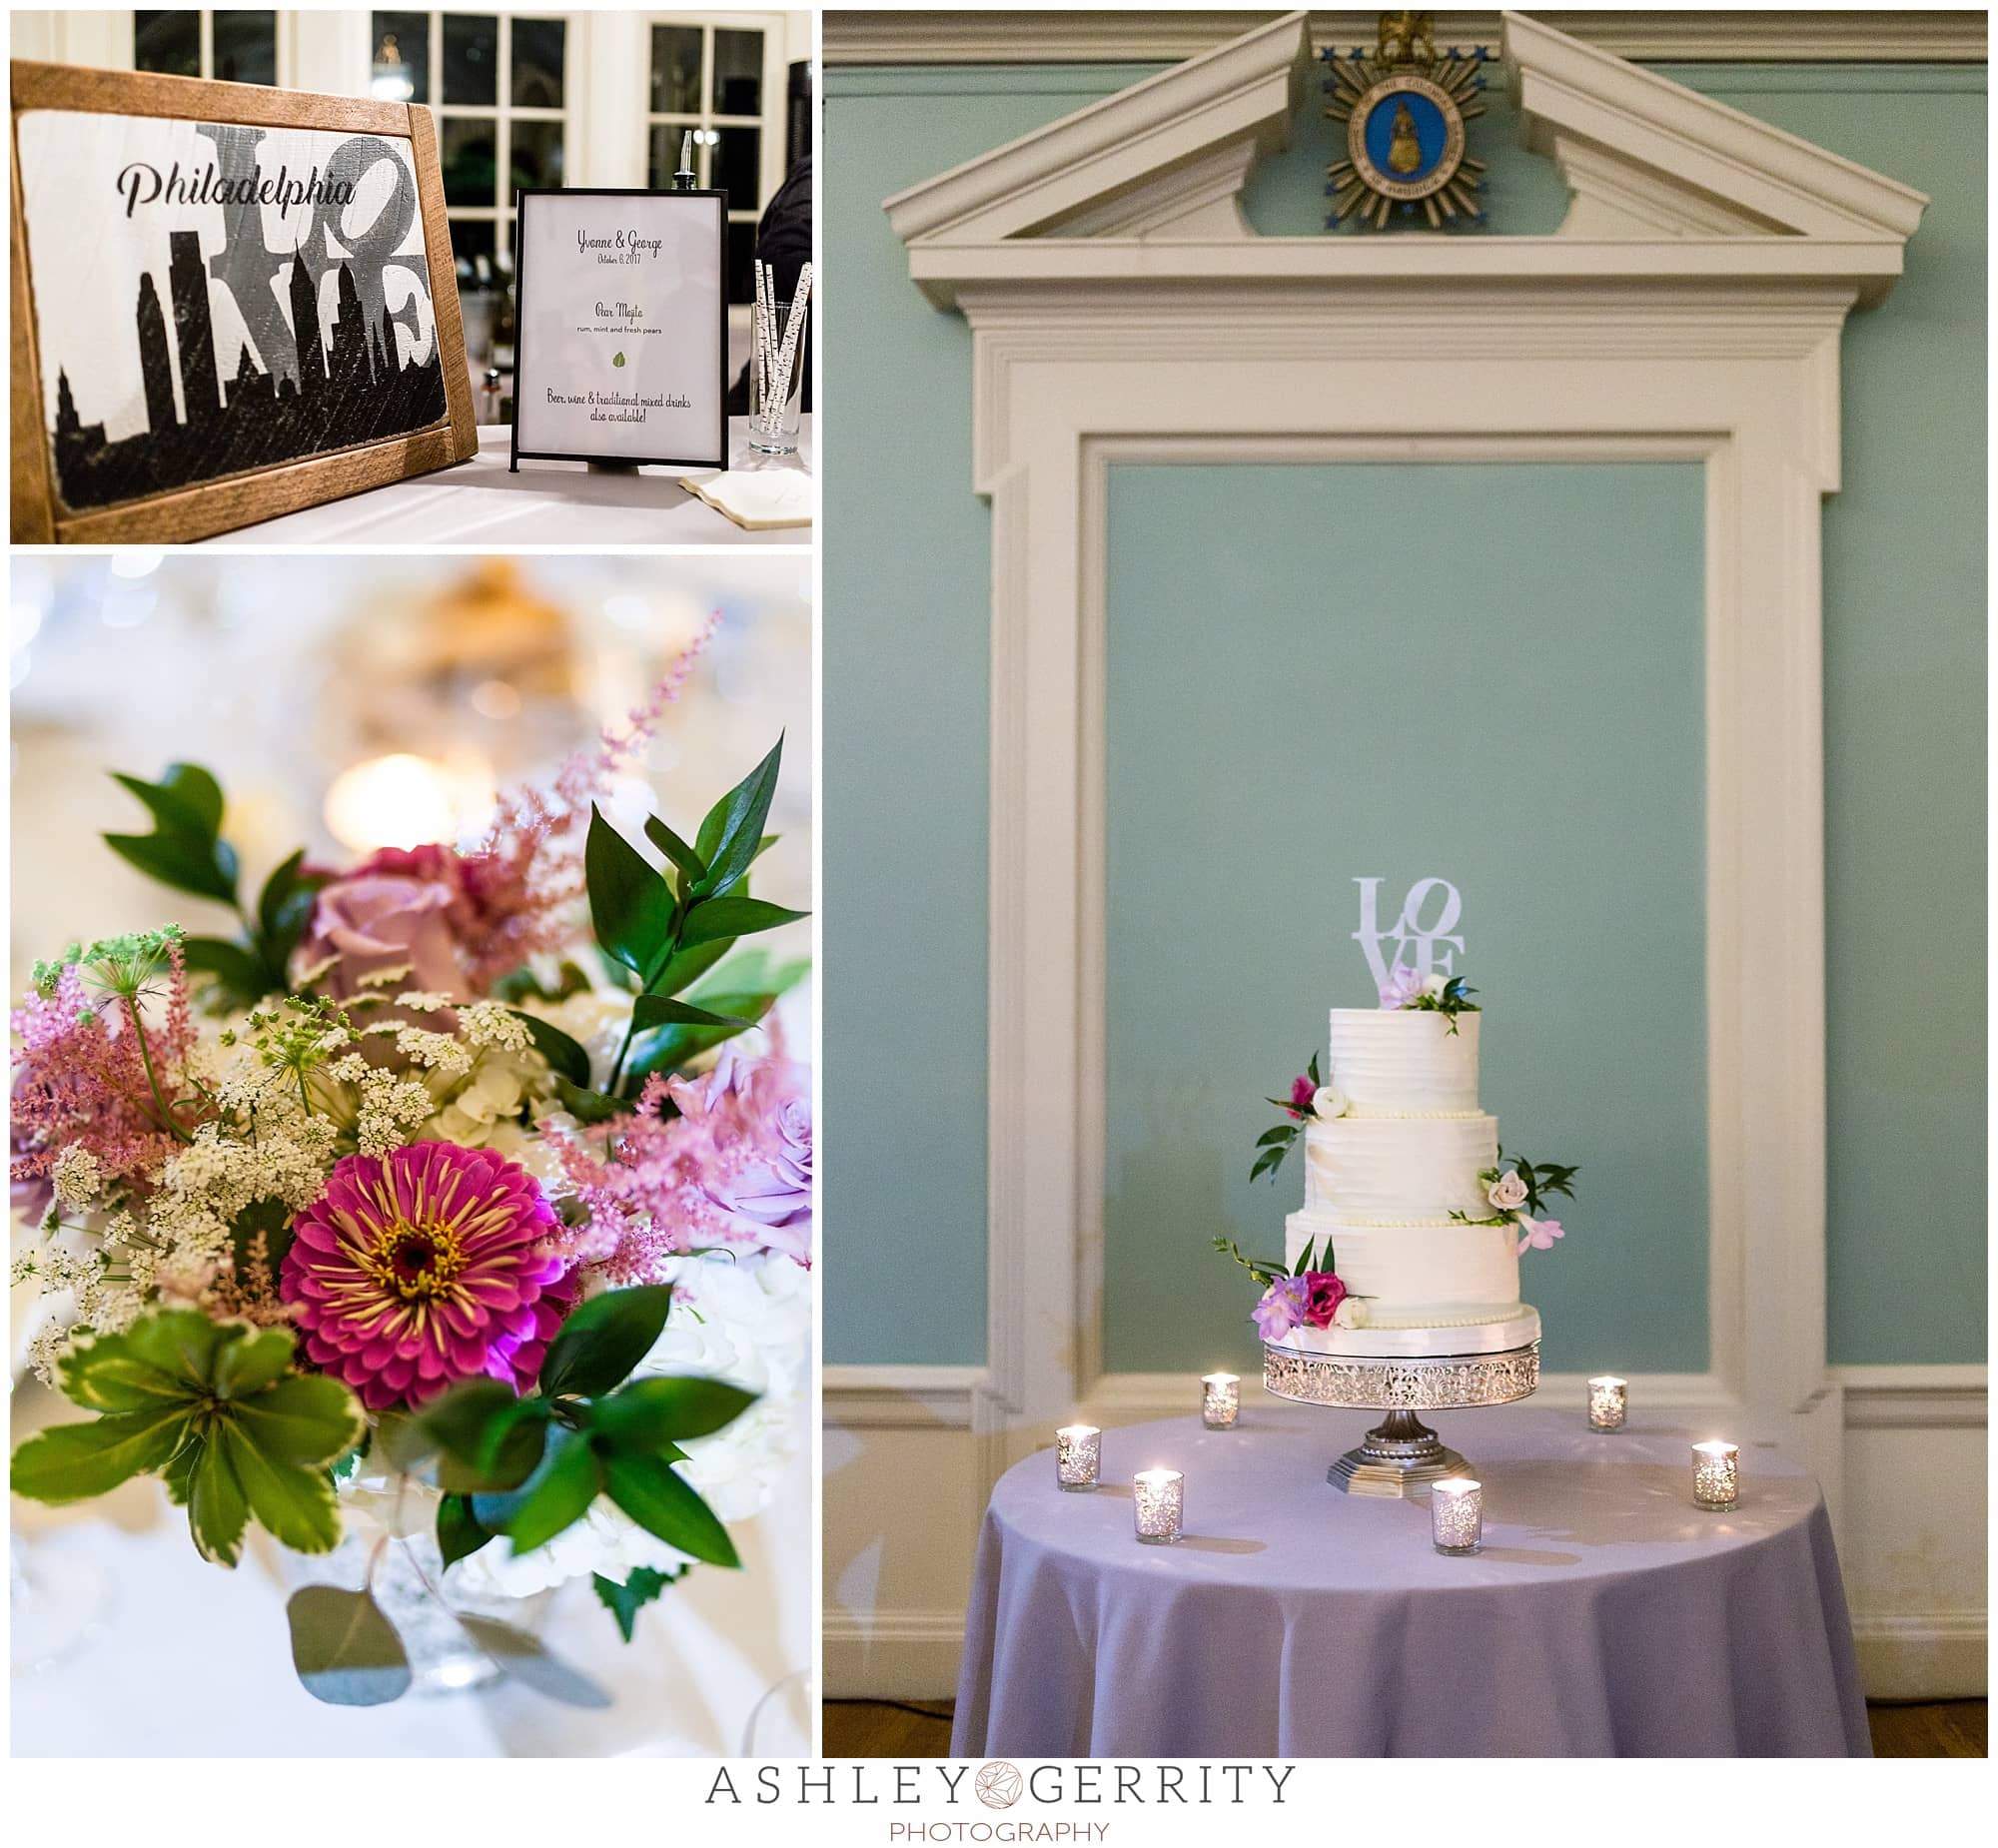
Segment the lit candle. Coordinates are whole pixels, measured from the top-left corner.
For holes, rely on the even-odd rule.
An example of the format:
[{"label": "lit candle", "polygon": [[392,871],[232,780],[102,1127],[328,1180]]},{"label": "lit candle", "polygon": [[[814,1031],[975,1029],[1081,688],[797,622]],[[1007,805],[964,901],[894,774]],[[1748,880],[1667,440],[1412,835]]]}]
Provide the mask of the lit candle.
[{"label": "lit candle", "polygon": [[1453,1477],[1435,1482],[1432,1494],[1433,1541],[1438,1552],[1451,1555],[1465,1555],[1478,1552],[1482,1545],[1482,1484],[1473,1478]]},{"label": "lit candle", "polygon": [[1598,1431],[1613,1431],[1623,1428],[1627,1412],[1627,1381],[1613,1376],[1598,1376],[1587,1379],[1589,1428]]},{"label": "lit candle", "polygon": [[1240,1394],[1240,1377],[1227,1373],[1216,1373],[1203,1377],[1203,1423],[1209,1429],[1229,1429],[1235,1426],[1239,1412]]},{"label": "lit candle", "polygon": [[1732,1509],[1738,1499],[1738,1446],[1718,1439],[1692,1444],[1693,1495],[1696,1506],[1710,1510]]},{"label": "lit candle", "polygon": [[1138,1472],[1134,1479],[1136,1536],[1139,1542],[1157,1544],[1173,1543],[1181,1537],[1184,1493],[1184,1478],[1182,1472],[1164,1467]]},{"label": "lit candle", "polygon": [[1093,1490],[1099,1481],[1101,1434],[1100,1427],[1079,1424],[1057,1428],[1056,1461],[1058,1486],[1064,1490]]}]

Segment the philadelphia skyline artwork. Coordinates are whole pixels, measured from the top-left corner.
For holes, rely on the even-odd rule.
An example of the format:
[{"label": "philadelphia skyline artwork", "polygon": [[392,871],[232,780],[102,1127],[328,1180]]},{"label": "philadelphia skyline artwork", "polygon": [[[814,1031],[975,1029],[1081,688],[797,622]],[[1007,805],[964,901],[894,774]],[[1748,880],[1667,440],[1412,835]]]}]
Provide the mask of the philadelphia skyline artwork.
[{"label": "philadelphia skyline artwork", "polygon": [[[338,264],[337,302],[330,330],[324,326],[317,287],[301,252],[294,252],[287,277],[292,351],[260,356],[246,337],[229,373],[214,330],[208,269],[197,232],[170,233],[167,299],[149,268],[141,276],[132,313],[149,428],[127,438],[108,440],[104,422],[84,423],[77,396],[91,402],[93,381],[59,367],[52,453],[61,498],[70,507],[93,507],[425,429],[448,416],[438,342],[423,365],[399,358],[395,316],[386,308],[371,322],[349,263]],[[185,418],[175,393],[175,357]]]}]

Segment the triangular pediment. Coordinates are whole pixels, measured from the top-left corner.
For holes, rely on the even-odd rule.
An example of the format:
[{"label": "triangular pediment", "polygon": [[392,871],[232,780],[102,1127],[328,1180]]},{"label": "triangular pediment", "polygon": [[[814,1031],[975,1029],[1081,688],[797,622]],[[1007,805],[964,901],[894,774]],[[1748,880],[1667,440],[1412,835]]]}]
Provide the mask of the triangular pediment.
[{"label": "triangular pediment", "polygon": [[1258,160],[1287,146],[1314,68],[1308,13],[1294,12],[887,200],[884,209],[910,253],[912,275],[937,301],[952,302],[961,284],[1081,281],[1368,281],[1547,279],[1845,283],[1868,302],[1886,292],[1927,203],[1924,195],[1524,15],[1501,14],[1501,56],[1526,146],[1554,161],[1571,195],[1566,221],[1549,237],[1405,232],[1333,238],[1259,238],[1240,210],[1240,194]]}]

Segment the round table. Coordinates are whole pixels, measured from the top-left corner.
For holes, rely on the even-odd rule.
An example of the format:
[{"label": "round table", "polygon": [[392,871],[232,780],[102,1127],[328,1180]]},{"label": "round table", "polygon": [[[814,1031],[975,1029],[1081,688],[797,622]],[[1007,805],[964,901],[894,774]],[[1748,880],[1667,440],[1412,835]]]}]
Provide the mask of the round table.
[{"label": "round table", "polygon": [[[1344,1495],[1325,1480],[1328,1460],[1357,1441],[1376,1414],[1248,1402],[1234,1431],[1206,1431],[1196,1416],[1106,1430],[1097,1491],[1059,1491],[1050,1451],[1015,1465],[997,1483],[982,1528],[956,1706],[953,1754],[1023,1758],[1558,1755],[1845,1756],[1871,1751],[1830,1524],[1815,1480],[1768,1445],[1743,1443],[1737,1509],[1704,1513],[1690,1503],[1689,1441],[1715,1433],[1668,1422],[1608,1435],[1588,1432],[1582,1410],[1521,1405],[1448,1414],[1445,1436],[1468,1454],[1485,1486],[1485,1551],[1447,1558],[1431,1546],[1429,1501]],[[1173,1546],[1140,1545],[1133,1537],[1132,1474],[1162,1464],[1185,1472],[1184,1538]]]}]

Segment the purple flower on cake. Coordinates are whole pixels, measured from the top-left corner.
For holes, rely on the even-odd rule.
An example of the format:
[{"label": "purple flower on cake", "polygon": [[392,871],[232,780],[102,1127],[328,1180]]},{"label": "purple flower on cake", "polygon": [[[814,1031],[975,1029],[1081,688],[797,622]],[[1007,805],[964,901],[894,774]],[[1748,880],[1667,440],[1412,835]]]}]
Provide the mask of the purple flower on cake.
[{"label": "purple flower on cake", "polygon": [[520,1390],[529,1388],[576,1288],[545,1244],[559,1222],[526,1170],[493,1153],[426,1141],[378,1157],[348,1156],[335,1167],[321,1196],[295,1223],[296,1238],[283,1263],[279,1296],[294,1309],[306,1352],[316,1365],[352,1387],[374,1411],[429,1398],[456,1381],[485,1374]]},{"label": "purple flower on cake", "polygon": [[1307,1272],[1301,1278],[1305,1288],[1305,1306],[1303,1319],[1307,1326],[1321,1330],[1331,1327],[1347,1294],[1346,1286],[1336,1274],[1329,1272]]},{"label": "purple flower on cake", "polygon": [[1524,1180],[1514,1171],[1502,1175],[1488,1188],[1488,1200],[1494,1209],[1502,1214],[1509,1214],[1526,1205],[1527,1191]]},{"label": "purple flower on cake", "polygon": [[1302,1075],[1294,1079],[1291,1092],[1290,1116],[1302,1120],[1312,1112],[1315,1097],[1319,1088],[1314,1078]]},{"label": "purple flower on cake", "polygon": [[1424,979],[1418,970],[1408,966],[1398,966],[1391,971],[1388,982],[1380,988],[1380,1004],[1383,1011],[1405,1008],[1420,997],[1424,991]]},{"label": "purple flower on cake", "polygon": [[1279,1279],[1272,1283],[1252,1313],[1252,1319],[1262,1340],[1272,1342],[1280,1340],[1305,1322],[1307,1303],[1306,1277],[1299,1276]]},{"label": "purple flower on cake", "polygon": [[1522,1256],[1528,1249],[1551,1250],[1555,1242],[1563,1236],[1563,1230],[1559,1222],[1550,1219],[1536,1220],[1522,1214],[1517,1216],[1516,1223],[1522,1234],[1517,1247],[1517,1253]]}]

